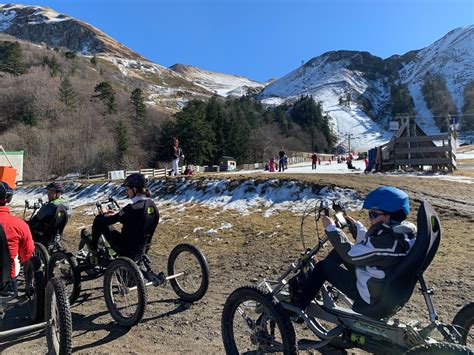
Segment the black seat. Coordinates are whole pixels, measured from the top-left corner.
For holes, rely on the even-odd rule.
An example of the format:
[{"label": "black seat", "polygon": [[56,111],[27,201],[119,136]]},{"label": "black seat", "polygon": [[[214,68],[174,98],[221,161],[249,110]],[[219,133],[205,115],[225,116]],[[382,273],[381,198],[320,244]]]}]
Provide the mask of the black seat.
[{"label": "black seat", "polygon": [[144,246],[144,254],[147,253],[151,245],[153,235],[156,229],[159,222],[159,212],[155,204],[151,199],[147,199],[144,204],[143,225],[143,234],[145,243]]},{"label": "black seat", "polygon": [[427,202],[423,201],[419,208],[417,216],[417,235],[416,240],[409,253],[399,264],[395,265],[393,270],[387,279],[383,291],[384,297],[377,302],[369,305],[364,303],[354,303],[353,310],[361,314],[374,318],[384,318],[392,315],[398,311],[410,298],[418,280],[430,264],[438,248],[442,232],[440,222],[438,217],[431,205]]},{"label": "black seat", "polygon": [[0,286],[5,284],[11,281],[11,265],[12,261],[7,242],[6,236],[2,225],[0,223]]},{"label": "black seat", "polygon": [[55,213],[53,217],[50,222],[46,224],[45,229],[43,233],[43,239],[48,244],[54,241],[59,242],[65,227],[68,221],[68,216],[66,206],[60,204],[57,205]]}]

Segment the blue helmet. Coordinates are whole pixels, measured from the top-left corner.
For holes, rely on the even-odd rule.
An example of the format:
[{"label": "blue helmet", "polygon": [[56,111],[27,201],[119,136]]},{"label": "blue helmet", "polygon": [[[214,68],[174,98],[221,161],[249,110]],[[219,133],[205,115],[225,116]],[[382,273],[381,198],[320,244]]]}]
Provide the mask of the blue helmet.
[{"label": "blue helmet", "polygon": [[[370,192],[367,196],[364,202],[363,207],[365,209],[379,210],[387,212],[391,215],[395,215],[398,217],[404,217],[402,218],[397,218],[403,220],[407,217],[410,212],[410,207],[409,198],[408,194],[401,190],[392,186],[382,186]],[[402,216],[399,216],[400,212],[402,213]]]}]

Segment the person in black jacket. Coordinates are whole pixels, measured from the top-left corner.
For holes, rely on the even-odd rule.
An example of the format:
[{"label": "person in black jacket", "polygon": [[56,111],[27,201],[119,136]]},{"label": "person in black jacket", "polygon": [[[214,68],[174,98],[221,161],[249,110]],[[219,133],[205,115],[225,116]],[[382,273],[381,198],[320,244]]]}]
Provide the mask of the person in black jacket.
[{"label": "person in black jacket", "polygon": [[[120,255],[128,257],[134,260],[144,252],[144,248],[149,242],[158,223],[159,217],[158,210],[154,202],[150,199],[151,194],[148,188],[147,180],[143,174],[136,173],[130,175],[125,179],[124,184],[128,196],[133,202],[127,205],[119,212],[103,210],[94,220],[92,227],[92,236],[84,228],[81,232],[81,237],[85,240],[92,251],[96,251],[98,242],[101,235],[108,241],[114,251]],[[112,225],[119,222],[123,225],[121,232]]]},{"label": "person in black jacket", "polygon": [[416,228],[414,224],[405,221],[410,211],[409,196],[403,191],[391,186],[382,186],[369,193],[364,201],[363,208],[367,209],[371,225],[368,230],[359,222],[348,216],[346,218],[351,227],[351,233],[356,240],[355,244],[350,241],[342,230],[337,227],[331,218],[323,216],[322,220],[326,234],[334,248],[326,258],[316,263],[308,278],[301,281],[294,279],[290,280],[290,291],[293,303],[300,308],[304,310],[315,297],[326,280],[358,304],[373,304],[384,297],[382,290],[386,280],[391,273],[409,252],[415,242]]}]

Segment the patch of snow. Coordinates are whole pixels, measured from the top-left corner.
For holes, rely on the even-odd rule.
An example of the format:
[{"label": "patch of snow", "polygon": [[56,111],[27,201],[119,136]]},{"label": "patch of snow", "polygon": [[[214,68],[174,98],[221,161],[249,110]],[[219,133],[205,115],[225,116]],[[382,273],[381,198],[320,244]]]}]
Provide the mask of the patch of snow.
[{"label": "patch of snow", "polygon": [[11,22],[16,16],[16,12],[13,10],[2,11],[2,7],[0,5],[0,32],[2,32],[6,30],[10,27],[12,23]]}]

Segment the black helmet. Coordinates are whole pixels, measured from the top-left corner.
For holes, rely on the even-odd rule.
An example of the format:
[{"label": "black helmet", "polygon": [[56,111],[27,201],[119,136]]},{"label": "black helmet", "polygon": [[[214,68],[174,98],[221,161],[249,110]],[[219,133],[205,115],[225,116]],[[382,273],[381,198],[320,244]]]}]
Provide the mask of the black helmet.
[{"label": "black helmet", "polygon": [[13,195],[13,191],[11,187],[6,182],[0,181],[0,204],[3,204],[10,203],[12,199]]},{"label": "black helmet", "polygon": [[62,184],[63,183],[57,182],[52,182],[46,186],[46,190],[50,190],[60,192],[64,192],[64,188]]},{"label": "black helmet", "polygon": [[143,188],[147,188],[148,186],[148,181],[143,174],[139,173],[133,173],[126,177],[126,178],[123,183],[123,186],[131,188],[136,188],[138,189]]}]

